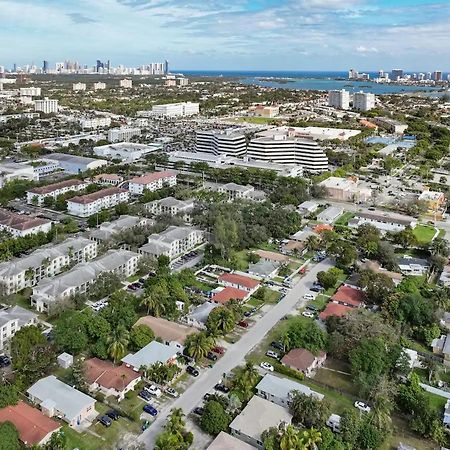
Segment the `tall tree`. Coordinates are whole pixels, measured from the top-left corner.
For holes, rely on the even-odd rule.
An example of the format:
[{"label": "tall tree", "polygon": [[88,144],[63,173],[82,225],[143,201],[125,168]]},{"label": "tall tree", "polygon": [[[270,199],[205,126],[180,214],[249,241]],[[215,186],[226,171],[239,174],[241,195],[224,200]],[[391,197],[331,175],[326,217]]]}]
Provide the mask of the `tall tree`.
[{"label": "tall tree", "polygon": [[113,360],[114,364],[125,355],[126,350],[129,340],[129,333],[122,325],[116,329],[112,331],[111,335],[108,341],[109,346],[108,347],[108,351],[109,355]]}]

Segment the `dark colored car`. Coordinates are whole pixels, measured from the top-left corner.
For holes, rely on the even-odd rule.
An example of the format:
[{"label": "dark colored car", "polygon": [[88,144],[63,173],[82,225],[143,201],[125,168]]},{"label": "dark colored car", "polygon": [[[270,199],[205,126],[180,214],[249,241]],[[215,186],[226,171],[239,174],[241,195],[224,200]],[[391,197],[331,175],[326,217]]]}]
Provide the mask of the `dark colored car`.
[{"label": "dark colored car", "polygon": [[312,304],[308,304],[307,306],[306,304],[306,309],[310,310],[314,312],[318,311],[317,310],[317,307],[316,306]]},{"label": "dark colored car", "polygon": [[105,416],[100,417],[99,422],[106,427],[107,427],[111,426],[112,422],[112,421],[107,415],[103,415]]},{"label": "dark colored car", "polygon": [[1,355],[3,356],[0,356],[0,368],[3,368],[9,366],[11,363],[11,361],[9,357],[5,355]]},{"label": "dark colored car", "polygon": [[272,341],[270,345],[274,348],[279,350],[284,351],[284,346],[281,342],[277,341]]},{"label": "dark colored car", "polygon": [[250,317],[252,314],[250,310],[249,310],[245,312],[244,311],[244,316],[246,317]]},{"label": "dark colored car", "polygon": [[186,368],[187,373],[191,374],[192,376],[197,377],[199,374],[199,372],[195,367],[191,366],[188,365]]},{"label": "dark colored car", "polygon": [[212,352],[208,352],[206,356],[206,358],[212,361],[216,361],[218,359],[217,355]]},{"label": "dark colored car", "polygon": [[138,395],[143,399],[147,401],[150,401],[152,397],[148,391],[143,390],[141,391],[140,391]]},{"label": "dark colored car", "polygon": [[106,415],[113,420],[118,420],[120,416],[120,415],[117,411],[113,410],[111,410],[107,412]]},{"label": "dark colored car", "polygon": [[243,328],[247,328],[249,327],[249,323],[247,321],[243,320],[239,322],[238,321],[238,325]]},{"label": "dark colored car", "polygon": [[197,415],[202,416],[204,413],[204,408],[200,407],[195,407],[192,412]]},{"label": "dark colored car", "polygon": [[215,389],[219,391],[225,393],[227,393],[231,390],[228,387],[223,384],[219,383],[215,385],[214,388]]},{"label": "dark colored car", "polygon": [[223,347],[217,346],[212,349],[212,351],[221,355],[223,355],[225,352],[225,348]]},{"label": "dark colored car", "polygon": [[205,401],[208,401],[213,395],[214,394],[206,393],[203,398]]},{"label": "dark colored car", "polygon": [[158,413],[157,409],[152,406],[147,404],[143,408],[144,412],[145,412],[153,416],[156,416]]},{"label": "dark colored car", "polygon": [[138,281],[142,284],[146,283],[145,282],[145,279],[144,278],[140,278]]}]

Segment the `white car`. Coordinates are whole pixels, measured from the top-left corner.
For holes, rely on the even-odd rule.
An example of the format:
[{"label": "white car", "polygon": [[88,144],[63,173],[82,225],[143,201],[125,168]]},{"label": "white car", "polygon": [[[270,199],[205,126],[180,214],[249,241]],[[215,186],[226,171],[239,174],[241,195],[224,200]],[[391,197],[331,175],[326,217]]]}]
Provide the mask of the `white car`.
[{"label": "white car", "polygon": [[152,395],[158,397],[160,397],[162,394],[161,390],[156,386],[152,385],[149,386],[144,387],[144,389]]},{"label": "white car", "polygon": [[313,312],[309,311],[304,311],[303,313],[302,311],[302,316],[309,318],[315,318],[315,314]]},{"label": "white car", "polygon": [[266,352],[266,356],[276,359],[280,358],[279,357],[279,354],[271,350],[269,350]]},{"label": "white car", "polygon": [[174,389],[170,387],[169,387],[165,389],[165,393],[175,398],[179,396],[179,393]]},{"label": "white car", "polygon": [[307,300],[314,300],[315,297],[313,297],[315,296],[309,293],[305,293],[307,294],[304,294],[303,298]]},{"label": "white car", "polygon": [[369,413],[371,410],[370,406],[369,406],[363,402],[359,401],[355,401],[354,406],[358,409],[363,412]]},{"label": "white car", "polygon": [[274,371],[274,367],[270,364],[267,362],[262,362],[259,366],[265,370],[272,372]]}]

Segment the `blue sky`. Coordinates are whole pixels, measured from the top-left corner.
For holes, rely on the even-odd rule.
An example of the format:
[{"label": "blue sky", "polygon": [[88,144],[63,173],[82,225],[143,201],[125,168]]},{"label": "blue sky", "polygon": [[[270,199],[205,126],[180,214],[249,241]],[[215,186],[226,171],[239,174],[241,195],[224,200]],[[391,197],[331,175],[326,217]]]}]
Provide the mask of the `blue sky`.
[{"label": "blue sky", "polygon": [[407,70],[450,70],[450,0],[0,0],[0,64],[9,67],[15,62],[19,65],[34,62],[41,65],[44,58],[53,63],[69,58],[92,66],[96,59],[110,59],[113,65],[139,65],[168,58],[173,68],[183,69],[302,70],[347,70],[350,66],[362,70],[390,69],[394,67],[401,67]]}]

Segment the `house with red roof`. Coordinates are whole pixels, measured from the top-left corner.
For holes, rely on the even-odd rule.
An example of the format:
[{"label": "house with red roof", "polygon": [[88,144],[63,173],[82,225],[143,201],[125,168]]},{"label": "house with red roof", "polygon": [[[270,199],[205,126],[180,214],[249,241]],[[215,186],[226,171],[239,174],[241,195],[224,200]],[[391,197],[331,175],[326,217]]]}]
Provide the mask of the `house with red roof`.
[{"label": "house with red roof", "polygon": [[329,302],[324,310],[319,314],[319,318],[323,321],[325,321],[328,317],[332,316],[336,316],[341,317],[345,316],[346,314],[354,309],[353,307],[343,305],[338,303],[330,302]]},{"label": "house with red roof", "polygon": [[177,185],[177,176],[175,172],[169,171],[163,171],[161,172],[148,173],[139,177],[135,177],[129,181],[129,186],[128,188],[131,194],[138,195],[143,194],[144,190],[153,191],[160,189],[166,186],[171,187]]},{"label": "house with red roof", "polygon": [[14,425],[18,432],[20,441],[27,446],[38,445],[42,445],[49,441],[52,434],[62,428],[59,423],[43,414],[40,410],[29,405],[23,401],[19,401],[16,405],[10,405],[0,409],[0,422],[10,422]]},{"label": "house with red roof", "polygon": [[260,285],[259,281],[253,278],[238,274],[234,273],[225,273],[218,277],[218,282],[226,287],[230,287],[247,292],[249,297],[253,293],[258,289]]},{"label": "house with red roof", "polygon": [[314,371],[321,367],[324,363],[326,359],[326,353],[321,350],[317,356],[308,350],[303,348],[296,348],[291,350],[281,359],[281,363],[286,366],[290,368],[298,371],[302,373],[308,377],[312,375]]},{"label": "house with red roof", "polygon": [[338,304],[355,308],[362,307],[366,298],[365,293],[361,290],[345,285],[342,285],[337,291],[331,298],[331,301]]},{"label": "house with red roof", "polygon": [[99,391],[107,397],[112,396],[116,397],[118,401],[122,400],[127,392],[134,390],[141,378],[140,374],[131,368],[124,365],[117,366],[110,362],[96,358],[92,358],[85,361],[85,376],[90,392]]},{"label": "house with red roof", "polygon": [[216,303],[225,304],[229,302],[229,301],[233,299],[241,301],[246,301],[250,296],[250,292],[246,291],[233,287],[228,286],[223,288],[219,288],[213,292],[211,300]]}]

